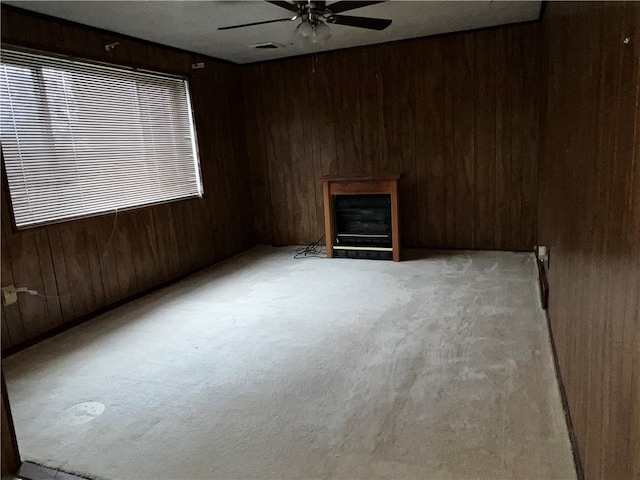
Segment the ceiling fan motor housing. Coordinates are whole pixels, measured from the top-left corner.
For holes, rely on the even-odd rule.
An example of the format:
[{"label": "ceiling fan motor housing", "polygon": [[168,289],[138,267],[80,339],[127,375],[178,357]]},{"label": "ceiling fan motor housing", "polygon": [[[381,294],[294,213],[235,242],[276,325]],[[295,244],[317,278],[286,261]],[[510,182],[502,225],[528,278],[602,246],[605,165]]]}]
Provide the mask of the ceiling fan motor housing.
[{"label": "ceiling fan motor housing", "polygon": [[330,10],[325,7],[325,2],[299,1],[298,3],[298,7],[300,11],[300,16],[302,17],[302,21],[309,21],[312,25],[317,23],[320,21],[325,21],[328,23],[335,23],[335,18]]}]

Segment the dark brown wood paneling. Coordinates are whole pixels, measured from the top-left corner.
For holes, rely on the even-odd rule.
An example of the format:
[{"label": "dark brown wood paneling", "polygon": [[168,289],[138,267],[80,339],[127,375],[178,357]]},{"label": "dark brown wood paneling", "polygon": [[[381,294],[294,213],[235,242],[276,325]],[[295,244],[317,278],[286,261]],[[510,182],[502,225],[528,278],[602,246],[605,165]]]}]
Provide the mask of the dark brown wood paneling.
[{"label": "dark brown wood paneling", "polygon": [[495,177],[494,181],[495,189],[495,247],[502,249],[507,247],[511,238],[511,210],[510,201],[512,197],[510,193],[511,187],[511,140],[512,132],[511,123],[513,102],[511,97],[510,86],[510,64],[509,60],[512,46],[511,36],[512,30],[507,28],[497,30],[496,55],[496,94]]},{"label": "dark brown wood paneling", "polygon": [[0,420],[2,429],[1,438],[1,473],[2,477],[9,476],[16,473],[20,465],[21,461],[17,444],[14,427],[4,376],[2,374],[1,381],[1,393],[2,397],[1,416]]},{"label": "dark brown wood paneling", "polygon": [[[587,480],[605,479],[609,480],[638,478],[640,471],[640,400],[639,396],[640,358],[640,143],[640,45],[640,4],[633,2],[609,2],[561,3],[549,2],[544,21],[544,55],[547,59],[547,101],[541,116],[545,125],[541,155],[540,181],[539,242],[550,247],[551,259],[548,272],[550,317],[558,358],[578,447]],[[523,115],[523,141],[532,136],[527,125],[535,119],[535,111]],[[524,84],[531,81],[528,67],[525,71]]]},{"label": "dark brown wood paneling", "polygon": [[[445,140],[445,120],[443,115],[445,102],[444,92],[445,84],[442,38],[436,38],[434,48],[419,51],[421,61],[416,62],[418,70],[415,77],[416,91],[416,105],[422,105],[421,109],[416,109],[416,128],[418,132],[423,132],[423,136],[416,139],[417,188],[418,192],[417,202],[419,245],[432,245],[436,247],[443,247],[447,244],[446,237],[446,188],[445,175],[446,169]],[[429,208],[430,205],[442,205],[439,209]],[[418,161],[422,159],[429,159],[429,161]]]},{"label": "dark brown wood paneling", "polygon": [[[20,304],[16,304],[12,306],[6,306],[2,305],[2,316],[1,320],[2,324],[2,347],[3,349],[19,343],[25,340],[25,335],[24,326],[21,320]],[[2,235],[2,245],[1,272],[3,285],[8,285],[14,283],[8,252],[4,247],[6,244],[6,238],[3,230]]]},{"label": "dark brown wood paneling", "polygon": [[509,201],[510,211],[510,227],[511,243],[516,244],[520,242],[521,233],[522,187],[522,128],[523,82],[523,69],[525,62],[525,44],[530,45],[529,39],[521,35],[511,34],[510,65],[510,95],[512,108],[511,121],[511,134],[510,141],[511,145],[510,190],[511,197]]},{"label": "dark brown wood paneling", "polygon": [[[455,228],[456,206],[455,198],[456,192],[455,161],[456,150],[455,139],[455,104],[454,89],[455,69],[454,56],[456,41],[456,36],[444,37],[442,42],[443,52],[443,76],[444,80],[443,97],[443,107],[442,114],[444,125],[443,135],[444,139],[444,159],[445,171],[444,180],[445,202],[444,206],[445,216],[445,242],[444,246],[455,247]],[[427,157],[422,161],[430,162]],[[431,208],[428,204],[425,208]]]},{"label": "dark brown wood paneling", "polygon": [[[541,71],[542,57],[542,41],[538,41],[532,45],[528,44],[522,51],[524,64],[523,69],[523,93],[538,88],[543,89],[537,102],[523,102],[522,107],[522,154],[520,191],[522,197],[520,215],[520,241],[526,244],[533,244],[537,242],[538,173],[540,150],[540,109],[546,97],[546,91],[543,84],[544,71]],[[525,38],[540,35],[541,29],[536,25],[526,25]]]},{"label": "dark brown wood paneling", "polygon": [[253,211],[255,215],[255,239],[258,244],[265,244],[271,242],[273,231],[271,213],[271,192],[269,170],[269,165],[262,157],[261,152],[266,151],[266,137],[258,126],[264,123],[263,116],[264,112],[263,99],[258,90],[250,87],[243,77],[243,88],[244,110],[252,110],[255,114],[246,118],[246,141],[248,156],[250,163],[250,175],[253,186]]},{"label": "dark brown wood paneling", "polygon": [[495,246],[495,190],[494,183],[496,146],[495,148],[496,130],[496,30],[487,30],[476,35],[474,63],[475,75],[477,79],[474,83],[475,89],[474,93],[476,109],[474,131],[474,148],[476,152],[474,166],[474,191],[475,205],[474,218],[483,220],[474,223],[474,242],[477,248],[489,249]]},{"label": "dark brown wood paneling", "polygon": [[534,247],[537,205],[538,109],[540,102],[539,24],[532,24],[408,41],[328,53],[243,67],[247,134],[252,166],[253,197],[261,200],[256,211],[256,233],[261,243],[306,244],[322,236],[320,181],[322,175],[369,174],[404,172],[400,187],[402,237],[406,246],[417,247],[528,250]]},{"label": "dark brown wood paneling", "polygon": [[[44,285],[41,273],[35,238],[35,232],[31,231],[19,235],[5,232],[2,248],[5,249],[12,272],[12,280],[16,287],[26,286],[39,292],[44,292]],[[20,312],[20,319],[26,338],[31,338],[44,331],[51,329],[47,304],[44,298],[19,293],[17,304]],[[5,312],[13,306],[4,306]]]},{"label": "dark brown wood paneling", "polygon": [[474,237],[475,209],[474,186],[474,126],[475,100],[474,89],[469,87],[475,84],[474,73],[474,45],[475,35],[454,36],[454,65],[453,86],[454,110],[453,114],[455,155],[454,159],[455,223],[454,246],[458,248],[471,248],[475,247]]},{"label": "dark brown wood paneling", "polygon": [[[189,76],[198,140],[205,195],[203,199],[194,199],[21,231],[12,230],[6,188],[2,192],[2,286],[12,284],[37,290],[42,296],[20,294],[18,304],[3,307],[2,348],[12,347],[64,324],[71,324],[101,309],[253,246],[252,201],[242,111],[241,68],[211,59],[205,59],[205,69],[192,71],[191,64],[204,59],[189,54],[35,15],[2,5],[2,42],[96,60]],[[104,50],[103,42],[108,39],[119,41],[120,45],[109,53]]]}]

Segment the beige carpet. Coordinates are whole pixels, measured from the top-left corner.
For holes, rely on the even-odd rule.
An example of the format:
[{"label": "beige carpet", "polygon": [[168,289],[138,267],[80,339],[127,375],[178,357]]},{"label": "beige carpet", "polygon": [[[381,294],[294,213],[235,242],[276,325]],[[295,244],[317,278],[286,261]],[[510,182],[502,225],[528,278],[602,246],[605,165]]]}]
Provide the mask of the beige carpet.
[{"label": "beige carpet", "polygon": [[294,260],[289,250],[259,247],[170,287],[104,315],[3,361],[20,447],[24,459],[69,471],[110,479],[387,478],[453,479],[576,479],[553,367],[545,318],[539,306],[534,259],[530,253],[409,251],[409,260],[399,263],[378,261],[314,258]]}]

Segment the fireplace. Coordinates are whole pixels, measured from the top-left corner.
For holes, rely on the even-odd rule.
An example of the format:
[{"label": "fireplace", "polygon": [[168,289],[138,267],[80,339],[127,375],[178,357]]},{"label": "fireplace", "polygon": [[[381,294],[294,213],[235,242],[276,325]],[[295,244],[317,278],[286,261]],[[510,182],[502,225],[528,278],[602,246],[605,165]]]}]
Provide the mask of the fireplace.
[{"label": "fireplace", "polygon": [[[392,247],[391,219],[391,198],[389,194],[356,194],[352,195],[336,195],[334,202],[335,228],[336,234],[334,249],[341,246],[366,247]],[[335,256],[350,256],[348,252],[358,252],[353,250],[344,250],[338,249]],[[387,251],[379,251],[380,257],[392,259],[391,250]]]},{"label": "fireplace", "polygon": [[325,224],[328,258],[335,257],[399,260],[399,235],[397,209],[397,182],[399,175],[367,177],[323,177],[325,200]]}]

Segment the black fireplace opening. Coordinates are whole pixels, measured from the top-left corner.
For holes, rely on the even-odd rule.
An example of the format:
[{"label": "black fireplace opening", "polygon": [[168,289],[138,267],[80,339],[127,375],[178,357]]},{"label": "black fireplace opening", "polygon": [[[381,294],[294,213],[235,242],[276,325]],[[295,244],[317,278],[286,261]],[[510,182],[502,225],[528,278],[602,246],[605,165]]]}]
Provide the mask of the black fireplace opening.
[{"label": "black fireplace opening", "polygon": [[336,237],[334,241],[336,255],[354,258],[361,258],[392,259],[391,208],[391,196],[387,194],[364,194],[360,195],[336,195],[334,206]]}]

